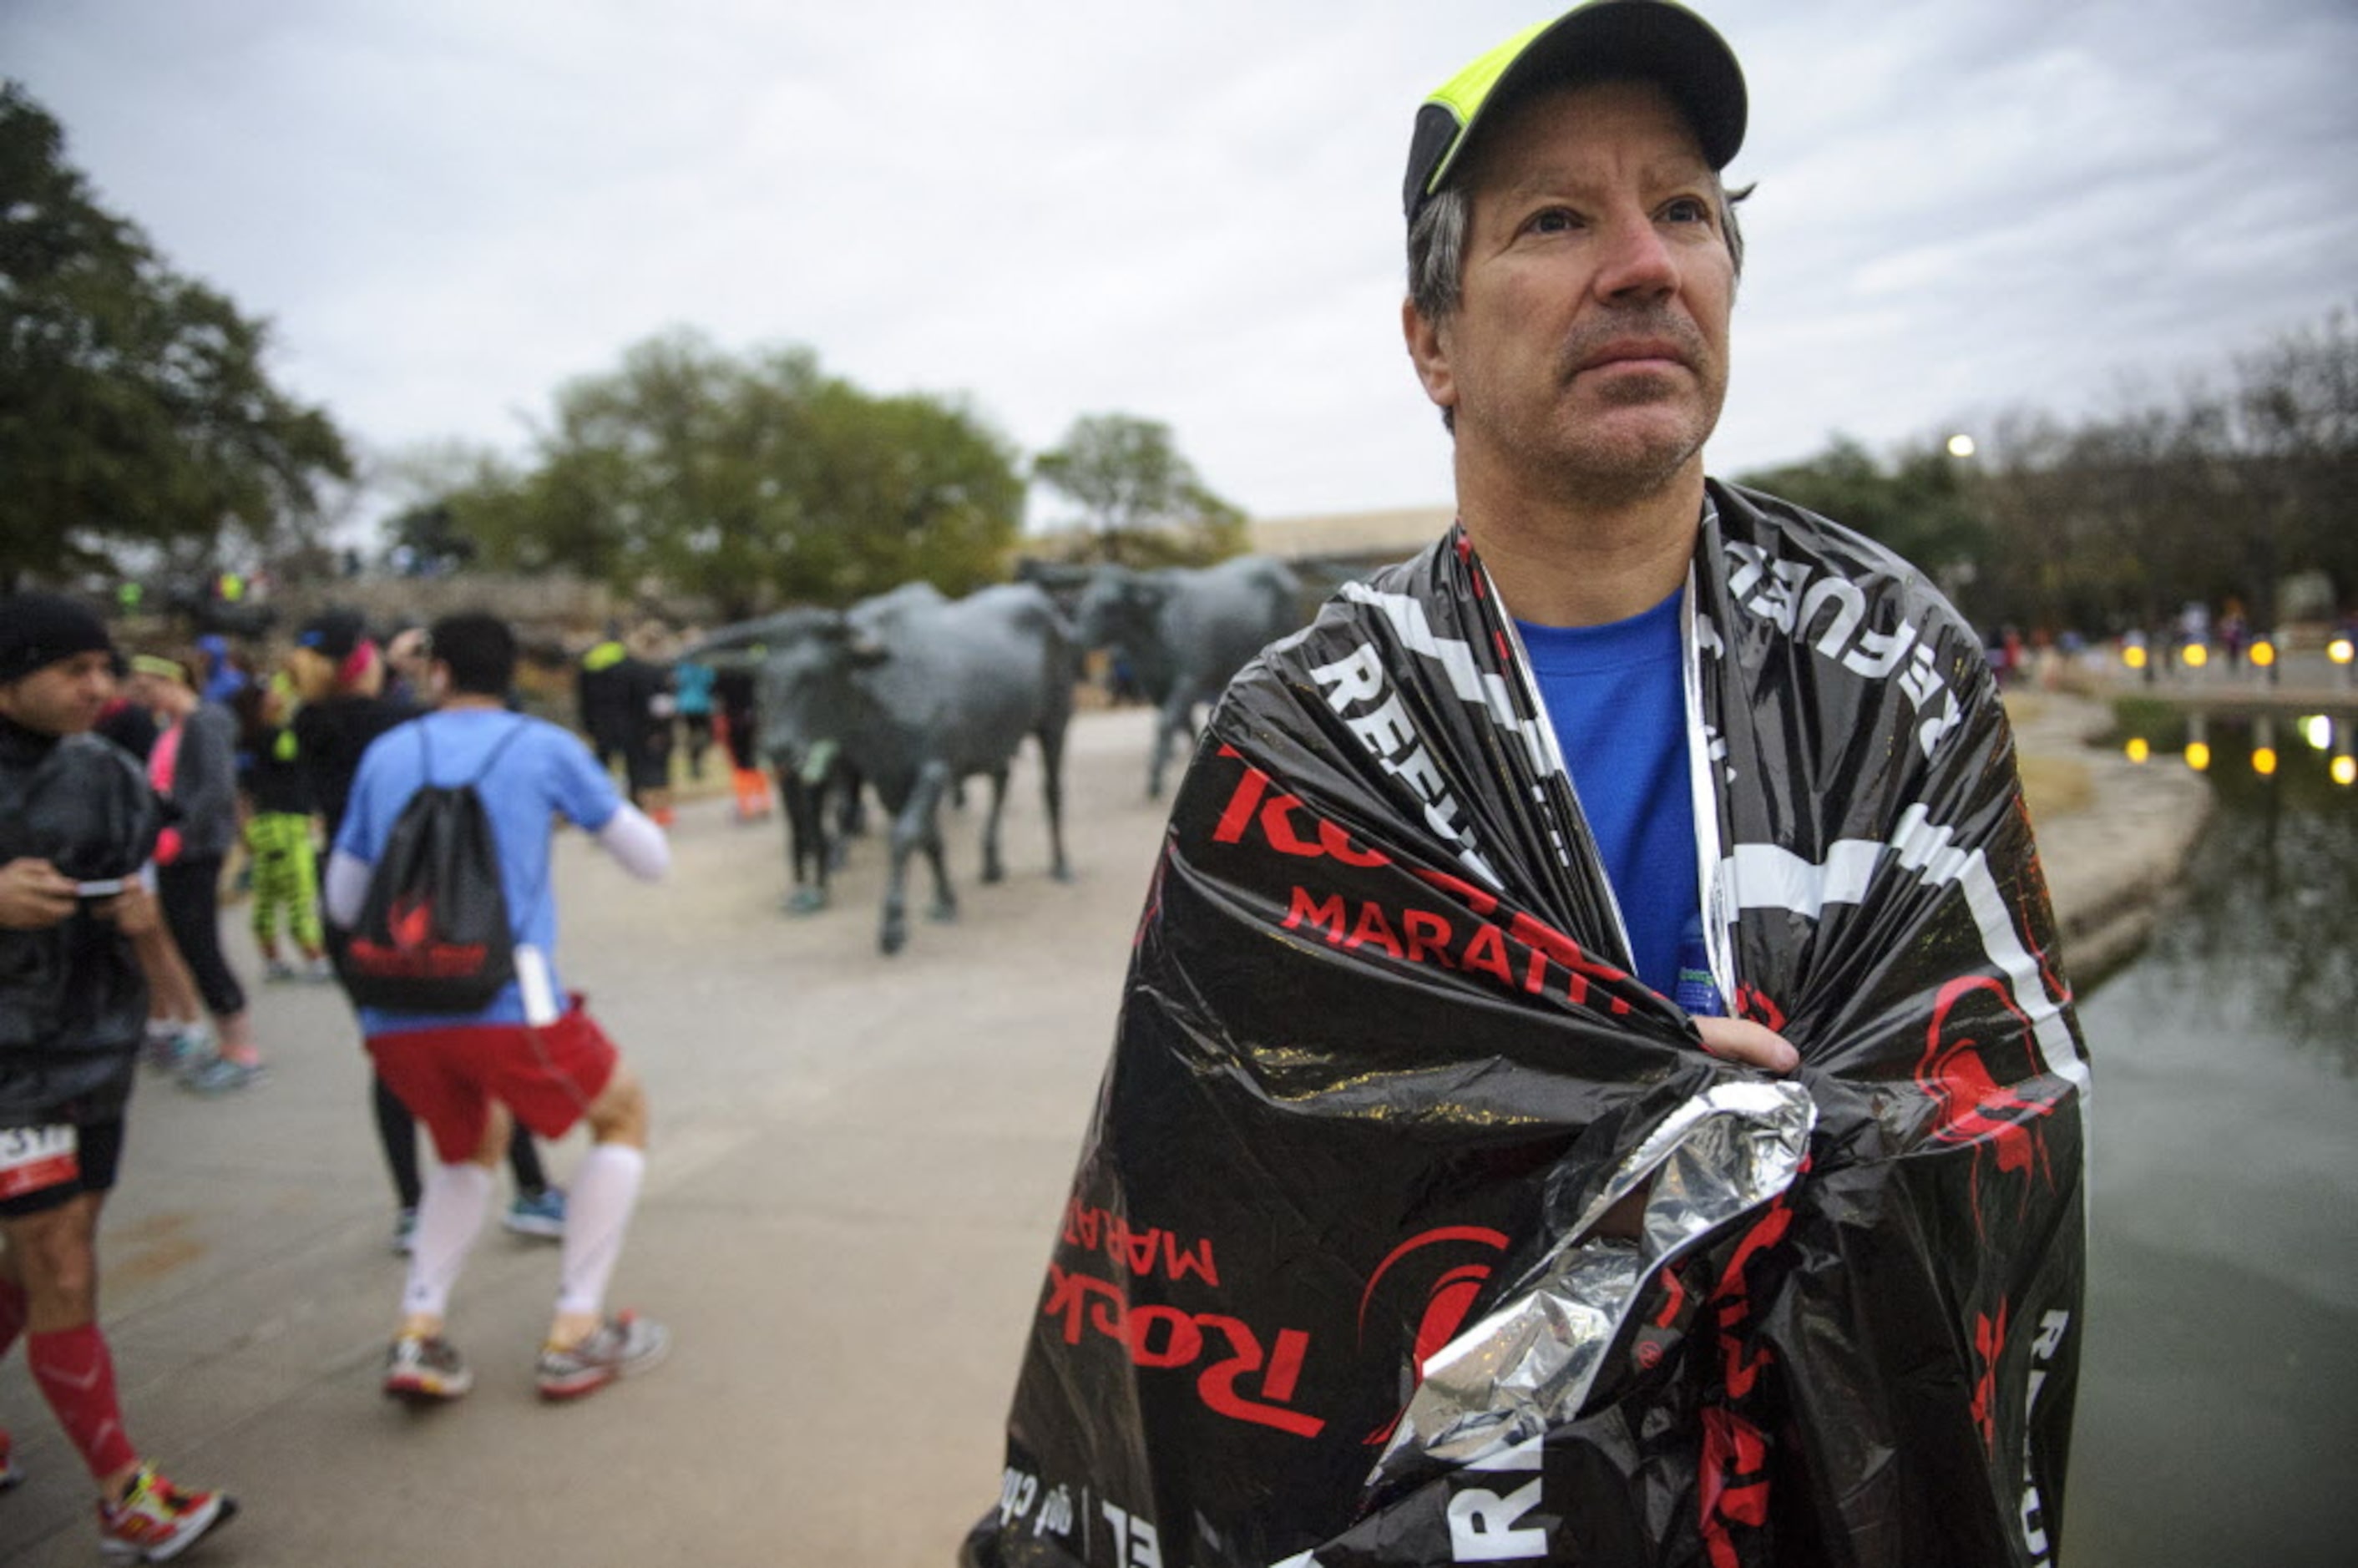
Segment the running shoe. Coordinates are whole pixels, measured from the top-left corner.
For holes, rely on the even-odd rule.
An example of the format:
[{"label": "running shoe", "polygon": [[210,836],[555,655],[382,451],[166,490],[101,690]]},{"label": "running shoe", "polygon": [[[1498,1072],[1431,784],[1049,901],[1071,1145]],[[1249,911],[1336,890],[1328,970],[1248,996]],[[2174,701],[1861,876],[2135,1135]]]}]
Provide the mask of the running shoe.
[{"label": "running shoe", "polygon": [[567,1212],[566,1193],[560,1188],[550,1186],[530,1195],[519,1194],[511,1204],[503,1221],[506,1229],[518,1235],[540,1238],[557,1239],[563,1237]]},{"label": "running shoe", "polygon": [[296,966],[284,960],[273,958],[265,961],[264,977],[266,982],[290,982],[299,978]]},{"label": "running shoe", "polygon": [[389,1349],[383,1388],[387,1396],[419,1404],[457,1400],[471,1390],[473,1375],[456,1348],[441,1336],[405,1336],[395,1340]]},{"label": "running shoe", "polygon": [[393,1241],[393,1249],[395,1253],[406,1256],[415,1252],[415,1235],[417,1220],[417,1213],[415,1207],[406,1207],[398,1210]]},{"label": "running shoe", "polygon": [[119,1503],[99,1503],[101,1550],[110,1562],[162,1563],[178,1557],[212,1530],[228,1521],[237,1512],[236,1501],[222,1492],[190,1492],[171,1484],[151,1464],[142,1463]]},{"label": "running shoe", "polygon": [[146,1059],[150,1066],[159,1071],[177,1072],[215,1054],[214,1042],[210,1031],[201,1024],[170,1026],[162,1030],[150,1029],[145,1038],[143,1049]]},{"label": "running shoe", "polygon": [[218,1054],[187,1068],[180,1076],[181,1087],[192,1092],[206,1095],[219,1095],[246,1088],[265,1076],[266,1069],[260,1062],[240,1062]]},{"label": "running shoe", "polygon": [[539,1393],[547,1400],[567,1400],[589,1394],[621,1377],[641,1372],[661,1362],[669,1348],[670,1333],[660,1325],[626,1311],[608,1319],[581,1342],[567,1348],[545,1344],[536,1365],[536,1378]]}]

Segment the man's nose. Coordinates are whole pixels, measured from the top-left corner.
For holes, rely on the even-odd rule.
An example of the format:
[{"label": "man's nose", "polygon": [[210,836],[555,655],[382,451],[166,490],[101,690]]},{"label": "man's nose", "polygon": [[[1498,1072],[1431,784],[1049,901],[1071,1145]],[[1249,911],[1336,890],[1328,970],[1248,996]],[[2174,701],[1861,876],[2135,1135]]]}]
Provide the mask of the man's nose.
[{"label": "man's nose", "polygon": [[1679,279],[1676,261],[1662,234],[1647,215],[1632,214],[1618,218],[1609,224],[1595,288],[1601,297],[1617,299],[1651,299],[1675,291]]}]

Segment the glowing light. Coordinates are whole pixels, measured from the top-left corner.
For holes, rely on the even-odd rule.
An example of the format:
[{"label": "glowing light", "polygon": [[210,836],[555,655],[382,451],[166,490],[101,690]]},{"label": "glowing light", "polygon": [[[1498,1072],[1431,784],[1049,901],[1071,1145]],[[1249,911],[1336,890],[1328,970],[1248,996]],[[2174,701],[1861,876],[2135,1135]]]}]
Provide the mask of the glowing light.
[{"label": "glowing light", "polygon": [[2198,772],[2207,771],[2211,762],[2211,749],[2206,741],[2191,741],[2186,745],[2183,755],[2186,764],[2191,769]]},{"label": "glowing light", "polygon": [[1972,458],[1977,450],[1976,443],[1970,435],[1960,433],[1952,436],[1947,439],[1946,449],[1951,456],[1961,459]]},{"label": "glowing light", "polygon": [[2296,727],[2311,748],[2320,752],[2329,751],[2332,748],[2335,728],[2333,719],[2325,715],[2309,715],[2296,720]]},{"label": "glowing light", "polygon": [[2150,745],[2144,737],[2133,737],[2125,743],[2125,755],[2132,763],[2142,764],[2147,762],[2150,756]]},{"label": "glowing light", "polygon": [[2255,667],[2264,669],[2270,667],[2276,662],[2277,651],[2274,644],[2264,639],[2254,642],[2250,653],[2251,659]]},{"label": "glowing light", "polygon": [[2358,644],[2353,644],[2353,639],[2346,637],[2337,637],[2329,643],[2328,652],[2332,662],[2338,665],[2347,665],[2353,663],[2353,655],[2358,655]]},{"label": "glowing light", "polygon": [[2358,782],[2358,757],[2343,754],[2334,758],[2331,766],[2331,776],[2335,784],[2347,787]]},{"label": "glowing light", "polygon": [[2204,668],[2208,661],[2208,651],[2205,643],[2190,643],[2184,647],[2181,657],[2185,665],[2191,669]]},{"label": "glowing light", "polygon": [[2276,773],[2278,763],[2277,754],[2273,747],[2263,746],[2255,749],[2252,754],[2252,765],[2255,772],[2264,776],[2271,776]]},{"label": "glowing light", "polygon": [[2125,646],[2123,651],[2123,659],[2126,667],[2133,670],[2143,670],[2147,663],[2147,653],[2144,646],[2133,643]]}]

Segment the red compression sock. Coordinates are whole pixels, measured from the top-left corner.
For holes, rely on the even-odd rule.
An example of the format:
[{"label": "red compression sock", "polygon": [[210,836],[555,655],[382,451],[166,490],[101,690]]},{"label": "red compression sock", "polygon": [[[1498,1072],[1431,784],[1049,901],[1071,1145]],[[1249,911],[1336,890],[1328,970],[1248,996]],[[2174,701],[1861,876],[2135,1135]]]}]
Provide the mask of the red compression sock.
[{"label": "red compression sock", "polygon": [[27,1336],[29,1369],[69,1438],[81,1454],[93,1477],[103,1479],[135,1465],[138,1456],[123,1428],[110,1351],[98,1325],[88,1324],[71,1329],[33,1333]]}]

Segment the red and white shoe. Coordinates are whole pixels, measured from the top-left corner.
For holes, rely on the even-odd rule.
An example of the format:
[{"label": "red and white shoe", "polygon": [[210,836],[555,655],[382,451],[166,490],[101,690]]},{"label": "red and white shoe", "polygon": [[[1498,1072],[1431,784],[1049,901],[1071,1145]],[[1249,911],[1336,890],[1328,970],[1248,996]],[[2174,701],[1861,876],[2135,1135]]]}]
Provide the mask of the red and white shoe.
[{"label": "red and white shoe", "polygon": [[151,1563],[171,1561],[234,1515],[238,1506],[228,1495],[216,1491],[194,1492],[178,1487],[162,1476],[151,1463],[142,1463],[119,1503],[99,1503],[101,1548],[110,1562]]}]

